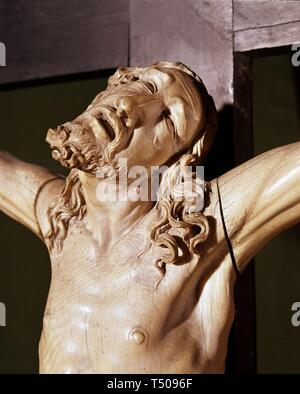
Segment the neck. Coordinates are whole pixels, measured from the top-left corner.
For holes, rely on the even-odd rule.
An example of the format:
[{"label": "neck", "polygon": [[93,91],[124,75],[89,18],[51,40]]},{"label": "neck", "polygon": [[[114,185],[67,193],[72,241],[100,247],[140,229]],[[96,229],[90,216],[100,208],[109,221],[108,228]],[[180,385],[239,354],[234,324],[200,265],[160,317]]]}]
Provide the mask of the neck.
[{"label": "neck", "polygon": [[[79,171],[79,176],[82,186],[87,209],[87,214],[85,219],[86,227],[101,246],[102,251],[108,251],[110,247],[114,245],[118,239],[130,232],[151,210],[155,204],[149,199],[146,201],[128,199],[124,192],[125,188],[109,179],[99,179],[95,177]],[[132,190],[129,184],[128,191]]]}]

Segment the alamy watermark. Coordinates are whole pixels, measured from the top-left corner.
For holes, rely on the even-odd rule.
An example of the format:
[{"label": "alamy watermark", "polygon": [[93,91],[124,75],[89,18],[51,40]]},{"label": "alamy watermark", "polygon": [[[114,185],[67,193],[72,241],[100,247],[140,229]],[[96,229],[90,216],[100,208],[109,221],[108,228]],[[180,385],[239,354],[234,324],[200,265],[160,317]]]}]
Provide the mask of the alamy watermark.
[{"label": "alamy watermark", "polygon": [[300,302],[295,302],[292,304],[291,311],[295,313],[293,313],[291,318],[291,322],[294,327],[296,327],[300,326]]},{"label": "alamy watermark", "polygon": [[96,173],[96,177],[99,181],[96,190],[96,197],[99,202],[142,201],[156,201],[162,198],[170,198],[174,201],[187,200],[191,200],[196,211],[202,211],[204,203],[204,166],[177,166],[169,167],[165,165],[161,166],[151,166],[150,169],[140,165],[136,165],[128,168],[127,158],[119,158],[117,165],[117,169],[109,165],[99,168]]},{"label": "alamy watermark", "polygon": [[0,42],[0,66],[2,67],[6,66],[6,47],[4,43]]},{"label": "alamy watermark", "polygon": [[2,326],[6,326],[6,307],[4,303],[0,302],[0,327]]},{"label": "alamy watermark", "polygon": [[294,67],[298,67],[300,64],[300,43],[296,43],[291,46],[291,49],[294,53],[291,58],[291,62]]}]

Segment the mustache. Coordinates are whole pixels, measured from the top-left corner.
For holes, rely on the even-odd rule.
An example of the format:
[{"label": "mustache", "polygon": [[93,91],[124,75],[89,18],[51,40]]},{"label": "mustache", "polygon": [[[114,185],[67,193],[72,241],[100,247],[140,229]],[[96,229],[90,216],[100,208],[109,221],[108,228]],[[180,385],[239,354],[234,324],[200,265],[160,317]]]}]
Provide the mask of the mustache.
[{"label": "mustache", "polygon": [[[114,156],[119,152],[125,149],[129,143],[133,133],[133,128],[128,128],[122,118],[118,116],[115,110],[107,106],[102,106],[97,108],[97,114],[96,119],[100,128],[104,129],[111,141],[103,148],[100,141],[95,140],[95,135],[91,132],[92,128],[88,126],[90,133],[90,138],[87,139],[80,136],[80,131],[84,126],[77,122],[71,122],[66,125],[59,126],[57,130],[48,130],[47,140],[53,150],[52,157],[60,162],[64,166],[68,168],[76,168],[89,173],[96,174],[98,168],[113,163]],[[72,136],[75,132],[77,135],[76,145],[72,140]]]},{"label": "mustache", "polygon": [[128,145],[133,133],[133,127],[130,128],[126,126],[125,122],[123,117],[118,116],[116,110],[112,109],[113,108],[106,106],[102,106],[99,112],[98,120],[102,122],[107,131],[109,135],[113,134],[114,138],[112,140],[105,149],[103,157],[105,164],[110,163],[113,159],[116,154],[121,151],[125,149]]}]

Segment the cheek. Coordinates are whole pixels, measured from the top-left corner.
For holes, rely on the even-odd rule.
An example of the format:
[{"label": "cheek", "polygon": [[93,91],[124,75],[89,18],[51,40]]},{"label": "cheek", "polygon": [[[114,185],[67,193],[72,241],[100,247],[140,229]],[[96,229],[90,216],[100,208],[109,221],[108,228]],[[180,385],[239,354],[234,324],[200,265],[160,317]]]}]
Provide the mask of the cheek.
[{"label": "cheek", "polygon": [[121,158],[127,158],[128,160],[136,162],[138,165],[139,161],[141,164],[149,154],[153,147],[153,141],[152,143],[153,138],[151,138],[151,132],[148,132],[142,128],[134,130],[134,131],[128,146],[123,150],[121,152],[117,153],[115,157],[116,159]]},{"label": "cheek", "polygon": [[166,124],[166,122],[162,121],[155,127],[155,131],[153,136],[152,141],[154,147],[157,152],[165,153],[167,155],[171,153],[174,153],[175,147],[175,143],[173,135],[171,133],[168,128]]},{"label": "cheek", "polygon": [[138,157],[142,160],[152,154],[154,147],[153,141],[154,139],[155,134],[153,130],[141,128],[135,130],[130,144],[130,148],[131,148],[133,152],[138,153]]},{"label": "cheek", "polygon": [[152,143],[156,151],[166,151],[166,149],[169,150],[170,146],[170,139],[168,134],[163,131],[161,132],[159,132],[154,135]]},{"label": "cheek", "polygon": [[183,147],[188,147],[195,139],[199,129],[199,122],[191,117],[192,118],[187,119],[186,123],[185,128],[180,129],[178,133],[179,138]]},{"label": "cheek", "polygon": [[159,122],[157,125],[151,128],[146,128],[142,127],[135,130],[129,146],[128,148],[116,155],[115,158],[128,158],[128,165],[161,165],[168,161],[171,156],[179,150],[175,146],[174,141],[164,122]]}]

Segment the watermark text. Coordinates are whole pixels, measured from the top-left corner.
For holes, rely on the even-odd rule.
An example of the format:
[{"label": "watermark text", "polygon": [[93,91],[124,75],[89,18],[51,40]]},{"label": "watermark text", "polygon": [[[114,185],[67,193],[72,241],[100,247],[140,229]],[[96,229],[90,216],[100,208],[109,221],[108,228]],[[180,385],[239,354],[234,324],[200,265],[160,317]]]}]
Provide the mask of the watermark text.
[{"label": "watermark text", "polygon": [[6,47],[4,43],[0,42],[0,66],[2,67],[6,66]]},{"label": "watermark text", "polygon": [[294,67],[298,67],[300,64],[300,43],[297,43],[292,45],[291,49],[294,53],[291,58],[291,62]]},{"label": "watermark text", "polygon": [[300,302],[295,302],[292,304],[291,311],[295,313],[292,314],[291,322],[294,327],[296,327],[300,326]]},{"label": "watermark text", "polygon": [[6,326],[6,307],[4,303],[0,302],[0,326]]},{"label": "watermark text", "polygon": [[97,171],[96,176],[99,182],[96,188],[96,197],[99,202],[142,201],[156,201],[163,198],[167,198],[173,201],[188,200],[192,202],[196,210],[199,211],[203,209],[204,199],[204,166],[170,166],[152,166],[148,168],[138,165],[128,167],[126,158],[120,158],[116,169],[110,166],[104,166]]}]

